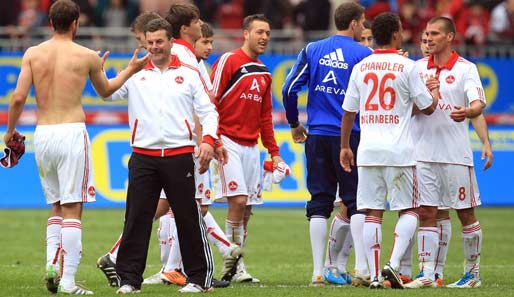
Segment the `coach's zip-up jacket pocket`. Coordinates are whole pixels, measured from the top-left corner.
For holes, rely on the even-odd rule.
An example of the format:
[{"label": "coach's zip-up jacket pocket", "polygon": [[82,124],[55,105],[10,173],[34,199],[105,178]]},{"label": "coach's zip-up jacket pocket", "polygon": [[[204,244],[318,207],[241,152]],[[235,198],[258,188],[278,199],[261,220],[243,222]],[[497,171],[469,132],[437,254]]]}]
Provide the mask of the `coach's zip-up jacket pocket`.
[{"label": "coach's zip-up jacket pocket", "polygon": [[136,136],[138,123],[138,119],[135,119],[133,127],[133,129],[131,137],[131,143],[133,146],[134,142]]},{"label": "coach's zip-up jacket pocket", "polygon": [[193,138],[192,132],[189,122],[188,123],[187,119],[184,120],[189,133],[189,140],[192,140]]}]

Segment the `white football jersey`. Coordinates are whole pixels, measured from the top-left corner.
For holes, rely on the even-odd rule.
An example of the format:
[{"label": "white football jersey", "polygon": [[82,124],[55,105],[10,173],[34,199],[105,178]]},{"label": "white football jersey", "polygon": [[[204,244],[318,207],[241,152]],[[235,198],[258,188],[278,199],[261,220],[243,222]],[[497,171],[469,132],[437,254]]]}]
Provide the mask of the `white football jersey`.
[{"label": "white football jersey", "polygon": [[432,57],[422,59],[416,62],[420,71],[419,75],[425,80],[431,75],[438,77],[440,84],[440,95],[436,111],[430,116],[419,114],[414,117],[414,136],[416,147],[416,157],[418,161],[456,164],[473,166],[473,157],[469,137],[469,118],[461,122],[456,122],[450,118],[450,114],[457,105],[468,107],[474,100],[480,100],[485,105],[486,101],[482,84],[475,64],[461,57],[455,51],[445,66],[437,67],[433,62]]},{"label": "white football jersey", "polygon": [[419,76],[419,70],[416,69],[415,62],[398,54],[394,48],[387,50],[375,50],[373,54],[359,62],[353,69],[343,105],[343,109],[352,112],[359,112],[361,132],[361,138],[357,155],[357,166],[410,166],[415,165],[414,148],[411,131],[411,118],[414,101],[421,110],[430,106],[433,100],[427,88]]},{"label": "white football jersey", "polygon": [[199,72],[201,80],[205,87],[207,91],[212,91],[213,87],[208,73],[205,65],[203,61],[198,61],[196,57],[194,52],[194,48],[184,40],[180,39],[176,39],[172,47],[171,51],[177,55],[181,61],[187,64],[192,66]]}]

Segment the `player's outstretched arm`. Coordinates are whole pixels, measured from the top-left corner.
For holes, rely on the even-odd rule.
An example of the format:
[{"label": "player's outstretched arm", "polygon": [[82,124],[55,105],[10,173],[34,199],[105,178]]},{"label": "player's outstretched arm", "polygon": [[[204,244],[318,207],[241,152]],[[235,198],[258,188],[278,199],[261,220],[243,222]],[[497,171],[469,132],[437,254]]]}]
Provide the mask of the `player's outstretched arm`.
[{"label": "player's outstretched arm", "polygon": [[147,53],[144,57],[138,58],[139,49],[136,49],[127,67],[118,73],[118,74],[115,78],[108,80],[103,70],[103,65],[107,57],[106,54],[100,58],[96,53],[91,57],[92,63],[90,74],[90,78],[94,88],[99,95],[104,98],[109,97],[127,81],[131,76],[139,71],[147,64],[150,59],[151,54]]},{"label": "player's outstretched arm", "polygon": [[490,141],[488,132],[487,123],[484,115],[481,114],[471,119],[471,123],[476,133],[480,139],[483,145],[481,159],[482,160],[486,159],[483,169],[484,171],[491,167],[493,162],[493,158],[492,147]]},{"label": "player's outstretched arm", "polygon": [[15,131],[16,125],[22,112],[28,95],[33,82],[32,77],[32,70],[30,64],[31,55],[33,49],[29,48],[24,55],[22,59],[21,66],[21,70],[18,78],[16,87],[13,93],[9,104],[8,115],[8,124],[6,132],[4,136],[4,142],[7,143],[12,137]]}]

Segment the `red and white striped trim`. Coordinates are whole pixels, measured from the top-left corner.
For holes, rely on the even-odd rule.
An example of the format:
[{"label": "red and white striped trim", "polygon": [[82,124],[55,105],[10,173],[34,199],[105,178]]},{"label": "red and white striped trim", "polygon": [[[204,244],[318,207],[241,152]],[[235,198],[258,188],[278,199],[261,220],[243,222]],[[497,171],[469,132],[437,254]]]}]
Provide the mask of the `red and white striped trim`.
[{"label": "red and white striped trim", "polygon": [[82,202],[87,202],[88,200],[88,192],[89,172],[89,151],[88,146],[89,148],[88,141],[88,137],[86,131],[83,131],[84,147],[84,169],[82,185],[81,198],[82,196]]}]

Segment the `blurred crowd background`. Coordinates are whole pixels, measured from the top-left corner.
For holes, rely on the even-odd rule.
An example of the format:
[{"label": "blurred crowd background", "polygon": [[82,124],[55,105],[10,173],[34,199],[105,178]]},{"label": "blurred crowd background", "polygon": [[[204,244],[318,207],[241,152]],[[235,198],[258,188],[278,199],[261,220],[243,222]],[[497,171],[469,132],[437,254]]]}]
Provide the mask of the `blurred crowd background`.
[{"label": "blurred crowd background", "polygon": [[[214,50],[221,52],[237,47],[240,43],[240,29],[244,16],[255,13],[263,13],[270,19],[273,31],[270,46],[270,53],[295,53],[304,46],[306,41],[315,40],[329,35],[333,32],[332,11],[345,0],[197,0],[193,1],[175,0],[74,0],[81,8],[79,39],[88,46],[124,52],[135,46],[127,28],[139,13],[145,11],[155,11],[164,16],[171,3],[182,2],[192,2],[200,8],[202,19],[215,27],[217,45]],[[416,54],[421,32],[430,18],[434,16],[447,16],[455,21],[458,33],[457,46],[463,54],[469,56],[510,57],[514,56],[514,0],[366,0],[357,2],[366,7],[366,17],[370,21],[381,12],[392,11],[400,15],[404,30],[404,44]],[[48,10],[53,0],[1,0],[0,5],[0,51],[19,51],[44,39],[49,36]]]}]

